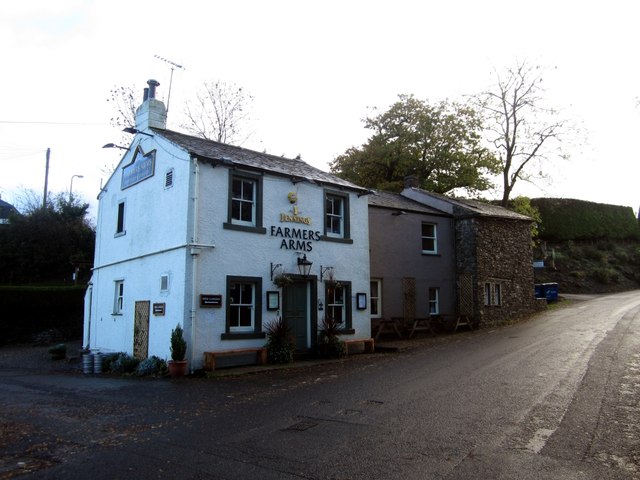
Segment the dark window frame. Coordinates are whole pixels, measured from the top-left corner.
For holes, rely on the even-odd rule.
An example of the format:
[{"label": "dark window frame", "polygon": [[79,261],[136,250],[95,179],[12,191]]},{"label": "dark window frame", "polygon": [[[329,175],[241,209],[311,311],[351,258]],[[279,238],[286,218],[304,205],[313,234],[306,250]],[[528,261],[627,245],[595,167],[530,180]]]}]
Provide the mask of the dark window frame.
[{"label": "dark window frame", "polygon": [[126,234],[125,224],[126,208],[126,202],[127,201],[123,200],[118,202],[116,218],[116,229],[115,236],[121,236]]},{"label": "dark window frame", "polygon": [[[325,189],[323,196],[323,233],[322,240],[326,241],[342,243],[353,243],[350,233],[350,197],[348,193],[327,189]],[[343,231],[341,236],[336,236],[332,235],[327,232],[327,210],[326,208],[328,197],[340,198],[343,202],[342,223],[342,227]]]},{"label": "dark window frame", "polygon": [[[263,227],[263,176],[244,172],[229,171],[228,194],[228,208],[227,221],[223,224],[223,228],[225,229],[255,233],[266,234],[266,228]],[[255,183],[255,218],[253,225],[249,225],[234,223],[233,214],[233,184],[234,180],[247,180]]]}]

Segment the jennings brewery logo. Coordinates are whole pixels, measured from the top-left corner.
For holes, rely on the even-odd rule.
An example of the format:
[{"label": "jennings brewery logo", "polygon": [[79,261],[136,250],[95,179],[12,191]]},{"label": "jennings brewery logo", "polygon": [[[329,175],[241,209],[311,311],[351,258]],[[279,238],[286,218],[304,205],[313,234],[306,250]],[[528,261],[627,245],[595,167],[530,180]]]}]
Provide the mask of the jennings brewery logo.
[{"label": "jennings brewery logo", "polygon": [[307,225],[312,225],[311,217],[305,216],[300,215],[299,209],[297,205],[298,196],[296,192],[289,192],[287,196],[289,202],[293,205],[292,208],[291,213],[280,213],[280,222],[301,223]]}]

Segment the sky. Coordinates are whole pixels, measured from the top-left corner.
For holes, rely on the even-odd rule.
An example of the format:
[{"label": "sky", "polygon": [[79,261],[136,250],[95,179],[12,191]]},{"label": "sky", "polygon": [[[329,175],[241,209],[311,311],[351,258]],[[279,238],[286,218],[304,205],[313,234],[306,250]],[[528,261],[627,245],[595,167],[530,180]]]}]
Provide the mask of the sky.
[{"label": "sky", "polygon": [[[100,186],[109,178],[104,167],[118,162],[123,151],[101,148],[105,143],[121,143],[122,133],[108,122],[115,112],[108,101],[112,89],[120,86],[133,87],[141,98],[147,79],[160,81],[156,97],[169,104],[168,128],[179,130],[184,102],[207,80],[215,79],[240,86],[253,96],[250,139],[241,146],[293,158],[299,154],[304,161],[325,171],[333,159],[351,146],[360,146],[370,135],[361,122],[376,107],[384,111],[404,93],[433,103],[445,99],[458,101],[491,87],[496,73],[523,60],[544,67],[545,100],[582,132],[563,144],[569,159],[551,159],[545,166],[551,181],[537,184],[517,183],[513,195],[572,198],[632,207],[636,213],[640,204],[638,151],[632,148],[640,131],[639,7],[634,2],[614,0],[604,2],[561,0],[529,2],[486,0],[413,1],[341,0],[306,1],[272,0],[144,1],[122,0],[24,0],[0,4],[0,195],[3,200],[18,205],[27,189],[43,195],[46,151],[50,147],[49,192],[72,192],[91,204],[90,214],[95,217]],[[185,67],[175,70],[158,56]],[[500,198],[498,190],[486,193],[488,198]]]}]

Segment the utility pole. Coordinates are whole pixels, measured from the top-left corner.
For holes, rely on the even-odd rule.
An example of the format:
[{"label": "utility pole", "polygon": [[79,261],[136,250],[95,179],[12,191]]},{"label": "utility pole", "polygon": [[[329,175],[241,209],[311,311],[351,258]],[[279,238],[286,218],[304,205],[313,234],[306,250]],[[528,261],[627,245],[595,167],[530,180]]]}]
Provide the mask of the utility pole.
[{"label": "utility pole", "polygon": [[47,208],[46,207],[47,202],[48,180],[49,165],[50,157],[50,148],[47,148],[46,155],[45,181],[44,185],[43,204],[43,209]]}]

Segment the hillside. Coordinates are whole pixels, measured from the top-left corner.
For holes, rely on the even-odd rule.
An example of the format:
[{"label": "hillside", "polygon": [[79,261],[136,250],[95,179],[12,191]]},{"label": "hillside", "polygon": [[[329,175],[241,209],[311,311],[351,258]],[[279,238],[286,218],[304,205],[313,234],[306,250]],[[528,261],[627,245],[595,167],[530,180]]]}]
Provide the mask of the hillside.
[{"label": "hillside", "polygon": [[608,293],[636,289],[640,288],[640,242],[636,240],[603,240],[596,242],[580,242],[570,241],[542,242],[542,248],[536,248],[535,259],[545,258],[545,267],[541,269],[535,269],[535,283],[544,283],[551,282],[558,283],[560,293]]}]

